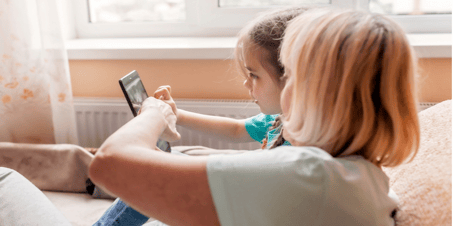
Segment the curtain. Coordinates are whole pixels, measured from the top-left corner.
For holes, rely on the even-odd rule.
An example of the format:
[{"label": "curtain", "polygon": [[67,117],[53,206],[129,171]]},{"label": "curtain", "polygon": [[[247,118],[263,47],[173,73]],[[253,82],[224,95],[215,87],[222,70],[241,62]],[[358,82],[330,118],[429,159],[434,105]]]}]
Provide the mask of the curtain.
[{"label": "curtain", "polygon": [[64,47],[57,10],[56,0],[0,0],[0,142],[31,143],[68,143],[77,144],[77,135],[75,117],[69,73],[67,54]]}]

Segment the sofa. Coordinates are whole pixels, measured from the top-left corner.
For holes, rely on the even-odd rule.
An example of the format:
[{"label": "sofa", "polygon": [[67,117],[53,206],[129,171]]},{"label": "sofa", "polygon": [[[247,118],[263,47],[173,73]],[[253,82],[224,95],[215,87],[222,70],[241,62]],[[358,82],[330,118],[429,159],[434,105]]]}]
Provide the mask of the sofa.
[{"label": "sofa", "polygon": [[[452,225],[452,172],[451,153],[452,125],[451,99],[440,103],[419,113],[421,136],[420,149],[412,161],[394,168],[383,168],[390,180],[390,186],[397,194],[400,200],[399,207],[396,217],[397,225]],[[93,149],[85,148],[76,145],[62,144],[21,144],[0,142],[0,166],[14,169],[23,175],[43,191],[50,200],[68,219],[74,226],[81,226],[92,225],[112,203],[114,198],[107,195],[91,194],[87,192],[88,167],[93,155]],[[203,151],[199,152],[189,147],[173,147],[180,151],[207,154]]]}]

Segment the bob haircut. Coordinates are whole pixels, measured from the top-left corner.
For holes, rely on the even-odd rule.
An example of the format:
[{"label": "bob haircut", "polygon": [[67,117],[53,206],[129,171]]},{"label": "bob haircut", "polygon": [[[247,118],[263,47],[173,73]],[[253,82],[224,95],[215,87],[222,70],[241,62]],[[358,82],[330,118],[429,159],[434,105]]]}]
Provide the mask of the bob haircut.
[{"label": "bob haircut", "polygon": [[315,146],[323,149],[335,157],[351,155],[360,155],[378,166],[396,166],[402,163],[409,157],[414,157],[418,149],[420,140],[415,87],[416,59],[412,49],[402,29],[394,22],[384,16],[357,11],[314,9],[299,16],[291,21],[285,33],[281,51],[281,61],[293,82],[292,98],[289,103],[289,109],[283,120],[285,131],[297,146]]}]

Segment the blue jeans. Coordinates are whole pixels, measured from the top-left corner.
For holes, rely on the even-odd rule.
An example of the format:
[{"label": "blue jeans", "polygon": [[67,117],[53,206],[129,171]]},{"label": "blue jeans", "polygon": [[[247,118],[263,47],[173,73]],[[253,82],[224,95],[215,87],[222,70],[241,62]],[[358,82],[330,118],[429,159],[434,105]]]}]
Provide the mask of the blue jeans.
[{"label": "blue jeans", "polygon": [[93,226],[126,226],[143,225],[149,218],[140,213],[129,206],[125,203],[118,197],[114,202],[109,208],[103,215]]}]

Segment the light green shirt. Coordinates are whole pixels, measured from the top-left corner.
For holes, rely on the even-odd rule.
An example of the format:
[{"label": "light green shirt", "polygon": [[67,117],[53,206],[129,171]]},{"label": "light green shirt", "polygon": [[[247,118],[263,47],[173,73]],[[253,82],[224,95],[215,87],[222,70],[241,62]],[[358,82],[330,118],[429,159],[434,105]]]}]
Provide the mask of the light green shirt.
[{"label": "light green shirt", "polygon": [[242,225],[253,226],[296,225],[394,225],[394,219],[390,216],[397,206],[397,201],[389,195],[389,179],[382,170],[360,156],[353,156],[341,158],[334,158],[323,150],[313,147],[303,147],[281,146],[274,149],[256,151],[233,155],[209,155],[207,165],[208,179],[211,192],[221,226],[235,226]]}]

